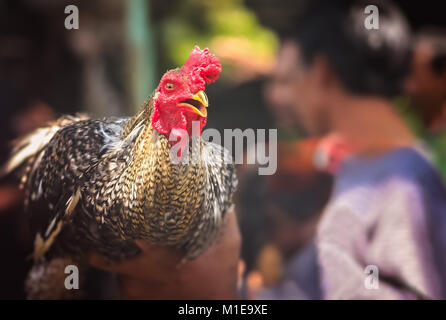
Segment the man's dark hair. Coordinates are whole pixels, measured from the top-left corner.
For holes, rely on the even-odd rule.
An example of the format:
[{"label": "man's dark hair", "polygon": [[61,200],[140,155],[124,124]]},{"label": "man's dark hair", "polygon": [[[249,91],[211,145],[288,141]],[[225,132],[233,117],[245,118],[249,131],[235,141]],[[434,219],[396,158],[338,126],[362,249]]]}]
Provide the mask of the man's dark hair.
[{"label": "man's dark hair", "polygon": [[388,1],[373,1],[379,12],[379,29],[366,29],[364,22],[368,15],[364,12],[366,7],[373,3],[358,1],[351,5],[342,7],[327,1],[316,1],[298,21],[293,29],[285,38],[294,40],[298,45],[306,65],[310,65],[316,56],[323,56],[329,63],[346,89],[355,94],[368,95],[392,96],[401,92],[402,86],[402,81],[408,70],[410,57],[410,33],[408,25],[403,15],[398,8]]},{"label": "man's dark hair", "polygon": [[444,74],[446,71],[446,30],[438,28],[429,27],[422,30],[418,33],[415,39],[416,44],[427,42],[432,46],[433,51],[433,55],[431,59],[430,64],[433,72],[438,75]]}]

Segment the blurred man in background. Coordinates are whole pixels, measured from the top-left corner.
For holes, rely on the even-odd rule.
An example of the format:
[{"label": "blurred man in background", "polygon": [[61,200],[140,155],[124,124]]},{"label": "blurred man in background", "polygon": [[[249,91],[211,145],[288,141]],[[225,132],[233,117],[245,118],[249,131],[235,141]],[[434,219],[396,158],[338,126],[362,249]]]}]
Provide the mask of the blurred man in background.
[{"label": "blurred man in background", "polygon": [[427,29],[419,33],[414,42],[411,70],[406,82],[406,91],[410,99],[412,109],[421,121],[420,133],[431,148],[433,153],[435,163],[437,164],[444,177],[446,177],[446,30],[438,29]]},{"label": "blurred man in background", "polygon": [[318,138],[299,139],[302,129],[293,108],[293,91],[286,80],[288,73],[288,65],[279,62],[283,59],[288,60],[294,57],[285,51],[277,60],[273,75],[266,83],[263,91],[274,125],[278,129],[277,172],[271,176],[258,176],[256,170],[246,168],[244,174],[240,174],[238,211],[242,236],[242,256],[247,270],[244,290],[242,296],[249,299],[302,299],[322,299],[314,239],[318,222],[331,192],[332,178],[329,174],[315,170],[313,163],[313,154],[319,142]]},{"label": "blurred man in background", "polygon": [[[440,178],[432,165],[423,155],[414,136],[394,110],[390,98],[401,92],[403,79],[408,68],[410,39],[407,23],[398,9],[388,2],[381,1],[373,3],[379,8],[379,29],[366,29],[364,23],[364,10],[368,3],[358,2],[346,9],[337,8],[331,3],[311,9],[298,23],[294,31],[284,38],[279,54],[279,65],[288,72],[280,76],[292,92],[293,107],[307,133],[313,136],[336,134],[336,144],[344,146],[343,157],[332,157],[329,153],[325,158],[327,167],[336,168],[334,192],[318,226],[317,245],[324,297],[330,299],[391,299],[446,298],[446,258],[444,254],[446,247],[446,192]],[[330,164],[330,159],[337,161],[336,165]]]}]

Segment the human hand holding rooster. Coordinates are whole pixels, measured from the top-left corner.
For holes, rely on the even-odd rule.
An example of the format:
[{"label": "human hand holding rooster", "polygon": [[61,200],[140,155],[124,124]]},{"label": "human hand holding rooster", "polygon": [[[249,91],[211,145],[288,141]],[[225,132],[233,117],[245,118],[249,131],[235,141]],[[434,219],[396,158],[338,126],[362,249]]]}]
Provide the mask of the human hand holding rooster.
[{"label": "human hand holding rooster", "polygon": [[138,245],[142,251],[141,255],[119,263],[112,263],[105,257],[96,253],[92,253],[89,258],[90,264],[95,267],[118,275],[120,294],[122,299],[236,299],[237,280],[241,239],[235,212],[229,212],[224,223],[220,240],[199,257],[181,264],[183,257],[181,253],[170,248],[155,246],[143,241],[137,241]]}]

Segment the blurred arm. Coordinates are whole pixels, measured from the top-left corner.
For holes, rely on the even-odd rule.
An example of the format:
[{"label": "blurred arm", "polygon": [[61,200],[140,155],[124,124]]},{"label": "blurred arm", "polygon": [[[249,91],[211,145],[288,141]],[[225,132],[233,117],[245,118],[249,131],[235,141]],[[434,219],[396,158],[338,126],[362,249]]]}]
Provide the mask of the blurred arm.
[{"label": "blurred arm", "polygon": [[121,296],[125,299],[236,299],[237,283],[237,270],[239,259],[241,241],[235,212],[230,212],[226,215],[221,234],[214,245],[196,259],[181,264],[182,254],[169,248],[153,246],[142,241],[137,241],[138,246],[142,249],[142,254],[134,258],[115,264],[109,264],[104,257],[94,254],[90,256],[90,264],[95,267],[118,274]]}]

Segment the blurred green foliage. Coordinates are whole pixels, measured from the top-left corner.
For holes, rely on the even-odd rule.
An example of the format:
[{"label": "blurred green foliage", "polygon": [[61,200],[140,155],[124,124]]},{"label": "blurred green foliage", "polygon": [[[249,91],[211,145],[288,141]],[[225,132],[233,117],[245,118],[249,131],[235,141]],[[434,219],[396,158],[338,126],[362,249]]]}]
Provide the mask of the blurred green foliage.
[{"label": "blurred green foliage", "polygon": [[442,175],[445,180],[446,178],[446,131],[438,132],[434,133],[429,131],[426,127],[424,127],[420,118],[415,113],[410,106],[410,99],[406,96],[402,96],[395,98],[394,102],[396,109],[417,137],[428,147],[435,165]]},{"label": "blurred green foliage", "polygon": [[[278,41],[274,33],[261,26],[258,22],[254,13],[247,9],[241,0],[189,0],[187,1],[179,1],[175,10],[167,19],[163,20],[161,28],[162,37],[168,56],[169,63],[173,66],[182,65],[187,58],[194,45],[199,45],[201,48],[208,47],[213,51],[219,38],[226,37],[232,39],[236,39],[235,43],[241,44],[245,51],[251,51],[252,56],[263,57],[274,57]],[[230,67],[223,70],[225,74],[232,72]],[[240,53],[240,50],[234,50],[235,54]],[[223,63],[225,59],[223,55]]]}]

